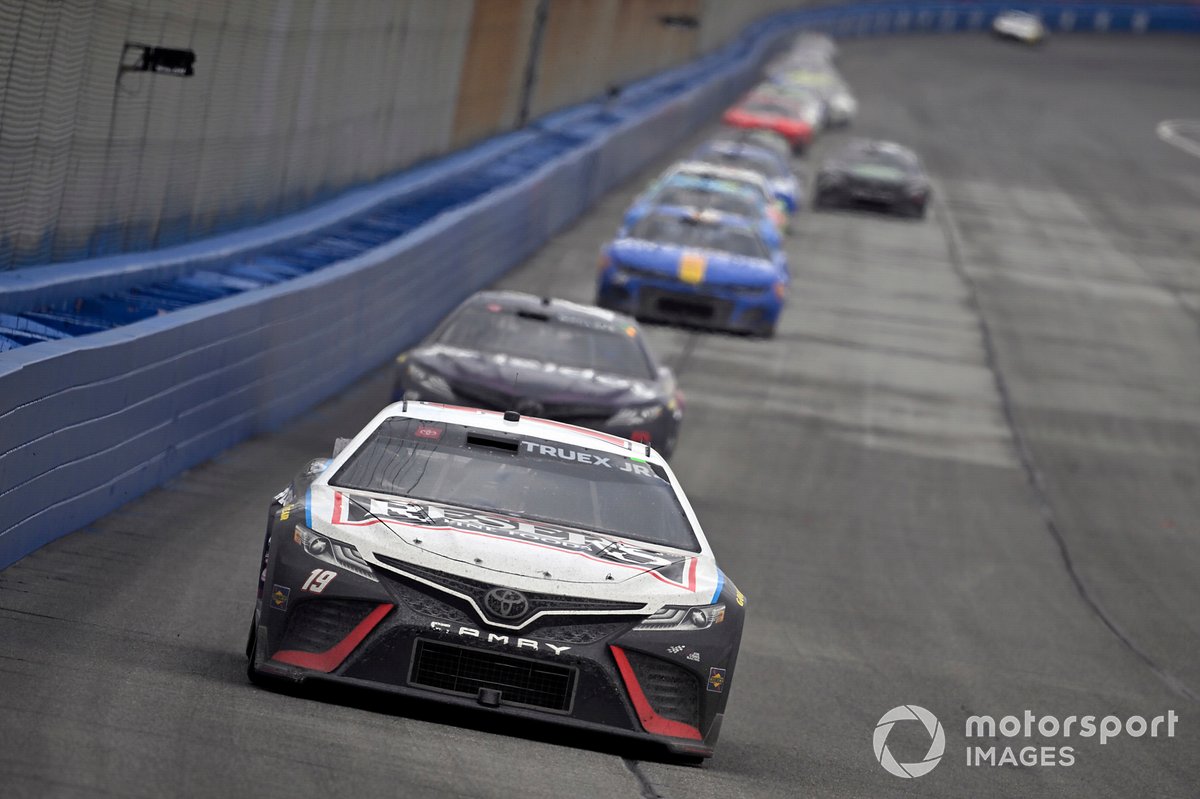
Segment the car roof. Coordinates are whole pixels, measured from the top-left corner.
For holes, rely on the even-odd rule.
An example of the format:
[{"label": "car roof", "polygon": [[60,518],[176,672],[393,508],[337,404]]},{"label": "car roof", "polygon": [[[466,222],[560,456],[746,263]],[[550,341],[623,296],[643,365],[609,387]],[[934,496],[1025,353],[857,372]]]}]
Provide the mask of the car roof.
[{"label": "car roof", "polygon": [[710,208],[699,209],[692,206],[659,205],[654,207],[647,213],[647,217],[652,215],[667,216],[677,218],[692,218],[701,223],[719,225],[732,228],[739,228],[754,231],[757,222],[744,216]]},{"label": "car roof", "polygon": [[609,310],[560,299],[513,291],[490,290],[478,292],[463,302],[461,307],[473,307],[499,305],[503,310],[522,311],[544,314],[554,320],[569,323],[582,323],[593,328],[601,325],[618,331],[630,326],[638,326],[632,317]]},{"label": "car roof", "polygon": [[680,173],[669,176],[664,182],[658,195],[658,197],[672,189],[692,189],[711,194],[726,194],[744,197],[754,200],[763,200],[761,193],[741,182],[721,176],[686,173]]},{"label": "car roof", "polygon": [[357,446],[360,436],[365,440],[366,435],[387,419],[408,418],[467,426],[475,429],[512,434],[522,434],[557,443],[625,457],[636,457],[651,463],[665,465],[662,456],[645,445],[595,430],[552,420],[522,415],[517,421],[506,421],[504,413],[500,412],[447,404],[416,401],[401,401],[385,406],[354,440]]},{"label": "car roof", "polygon": [[750,182],[761,186],[768,195],[770,195],[770,186],[767,180],[759,173],[752,170],[736,167],[729,165],[696,160],[688,160],[676,164],[668,173],[667,177],[680,174],[697,174]]}]

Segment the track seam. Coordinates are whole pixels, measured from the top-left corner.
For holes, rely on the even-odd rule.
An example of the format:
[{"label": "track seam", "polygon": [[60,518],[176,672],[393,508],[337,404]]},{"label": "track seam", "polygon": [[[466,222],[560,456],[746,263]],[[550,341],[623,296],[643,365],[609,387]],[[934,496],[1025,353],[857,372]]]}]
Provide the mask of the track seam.
[{"label": "track seam", "polygon": [[641,796],[645,799],[665,799],[664,795],[659,793],[657,789],[647,776],[641,770],[639,761],[628,758],[622,757],[622,762],[628,771],[635,777],[639,784]]},{"label": "track seam", "polygon": [[1070,550],[1059,526],[1041,474],[1037,469],[1029,443],[1017,424],[1011,393],[1000,368],[991,327],[984,314],[976,284],[965,267],[959,230],[951,215],[943,186],[938,185],[935,197],[937,216],[944,235],[951,267],[967,290],[967,306],[975,314],[983,345],[986,366],[991,373],[998,395],[1003,416],[1013,442],[1019,463],[1032,490],[1046,529],[1057,546],[1066,572],[1077,593],[1088,608],[1123,645],[1148,667],[1168,688],[1185,698],[1200,703],[1200,696],[1162,666],[1136,644],[1104,609],[1093,595],[1076,569]]}]

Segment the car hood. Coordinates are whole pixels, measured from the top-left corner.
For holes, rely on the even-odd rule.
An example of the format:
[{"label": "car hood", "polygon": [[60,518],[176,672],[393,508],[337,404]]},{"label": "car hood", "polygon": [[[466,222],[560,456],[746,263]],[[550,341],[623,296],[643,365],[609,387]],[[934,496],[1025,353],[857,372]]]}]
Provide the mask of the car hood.
[{"label": "car hood", "polygon": [[736,255],[714,250],[695,250],[674,245],[659,244],[636,238],[622,238],[613,242],[609,252],[614,262],[631,267],[657,272],[672,278],[679,276],[684,260],[689,259],[703,266],[703,282],[713,284],[761,285],[765,287],[781,279],[780,269],[770,260]]},{"label": "car hood", "polygon": [[356,547],[362,557],[382,571],[403,571],[406,565],[524,590],[610,600],[644,602],[653,610],[670,603],[707,602],[716,592],[719,578],[714,559],[708,553],[682,553],[589,531],[439,503],[357,491],[319,484],[313,486],[308,499],[308,524],[317,532]]},{"label": "car hood", "polygon": [[592,369],[564,366],[545,361],[433,344],[414,351],[410,356],[412,361],[445,377],[453,388],[473,385],[490,395],[534,400],[543,404],[566,405],[576,404],[619,407],[665,399],[665,394],[655,382],[601,372]]}]

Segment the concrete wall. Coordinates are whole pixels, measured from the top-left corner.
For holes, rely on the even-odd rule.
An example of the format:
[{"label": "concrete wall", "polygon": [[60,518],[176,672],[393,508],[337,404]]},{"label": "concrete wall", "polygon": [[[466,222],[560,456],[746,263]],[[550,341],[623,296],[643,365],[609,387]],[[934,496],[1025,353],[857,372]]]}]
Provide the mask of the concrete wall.
[{"label": "concrete wall", "polygon": [[[0,270],[161,247],[271,218],[517,125],[539,0],[8,0],[0,3]],[[530,111],[534,117],[683,62],[733,36],[743,23],[794,0],[549,0]],[[190,49],[197,54],[194,77],[119,71],[126,42]],[[699,28],[666,26],[662,17],[699,15]]]}]

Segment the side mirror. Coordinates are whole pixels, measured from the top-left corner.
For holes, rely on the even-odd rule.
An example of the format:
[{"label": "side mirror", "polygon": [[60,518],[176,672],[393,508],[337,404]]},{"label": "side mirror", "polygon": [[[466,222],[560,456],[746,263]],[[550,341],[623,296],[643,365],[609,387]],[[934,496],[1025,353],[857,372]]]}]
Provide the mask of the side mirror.
[{"label": "side mirror", "polygon": [[335,439],[332,455],[334,459],[344,450],[351,440],[350,438],[339,437]]}]

